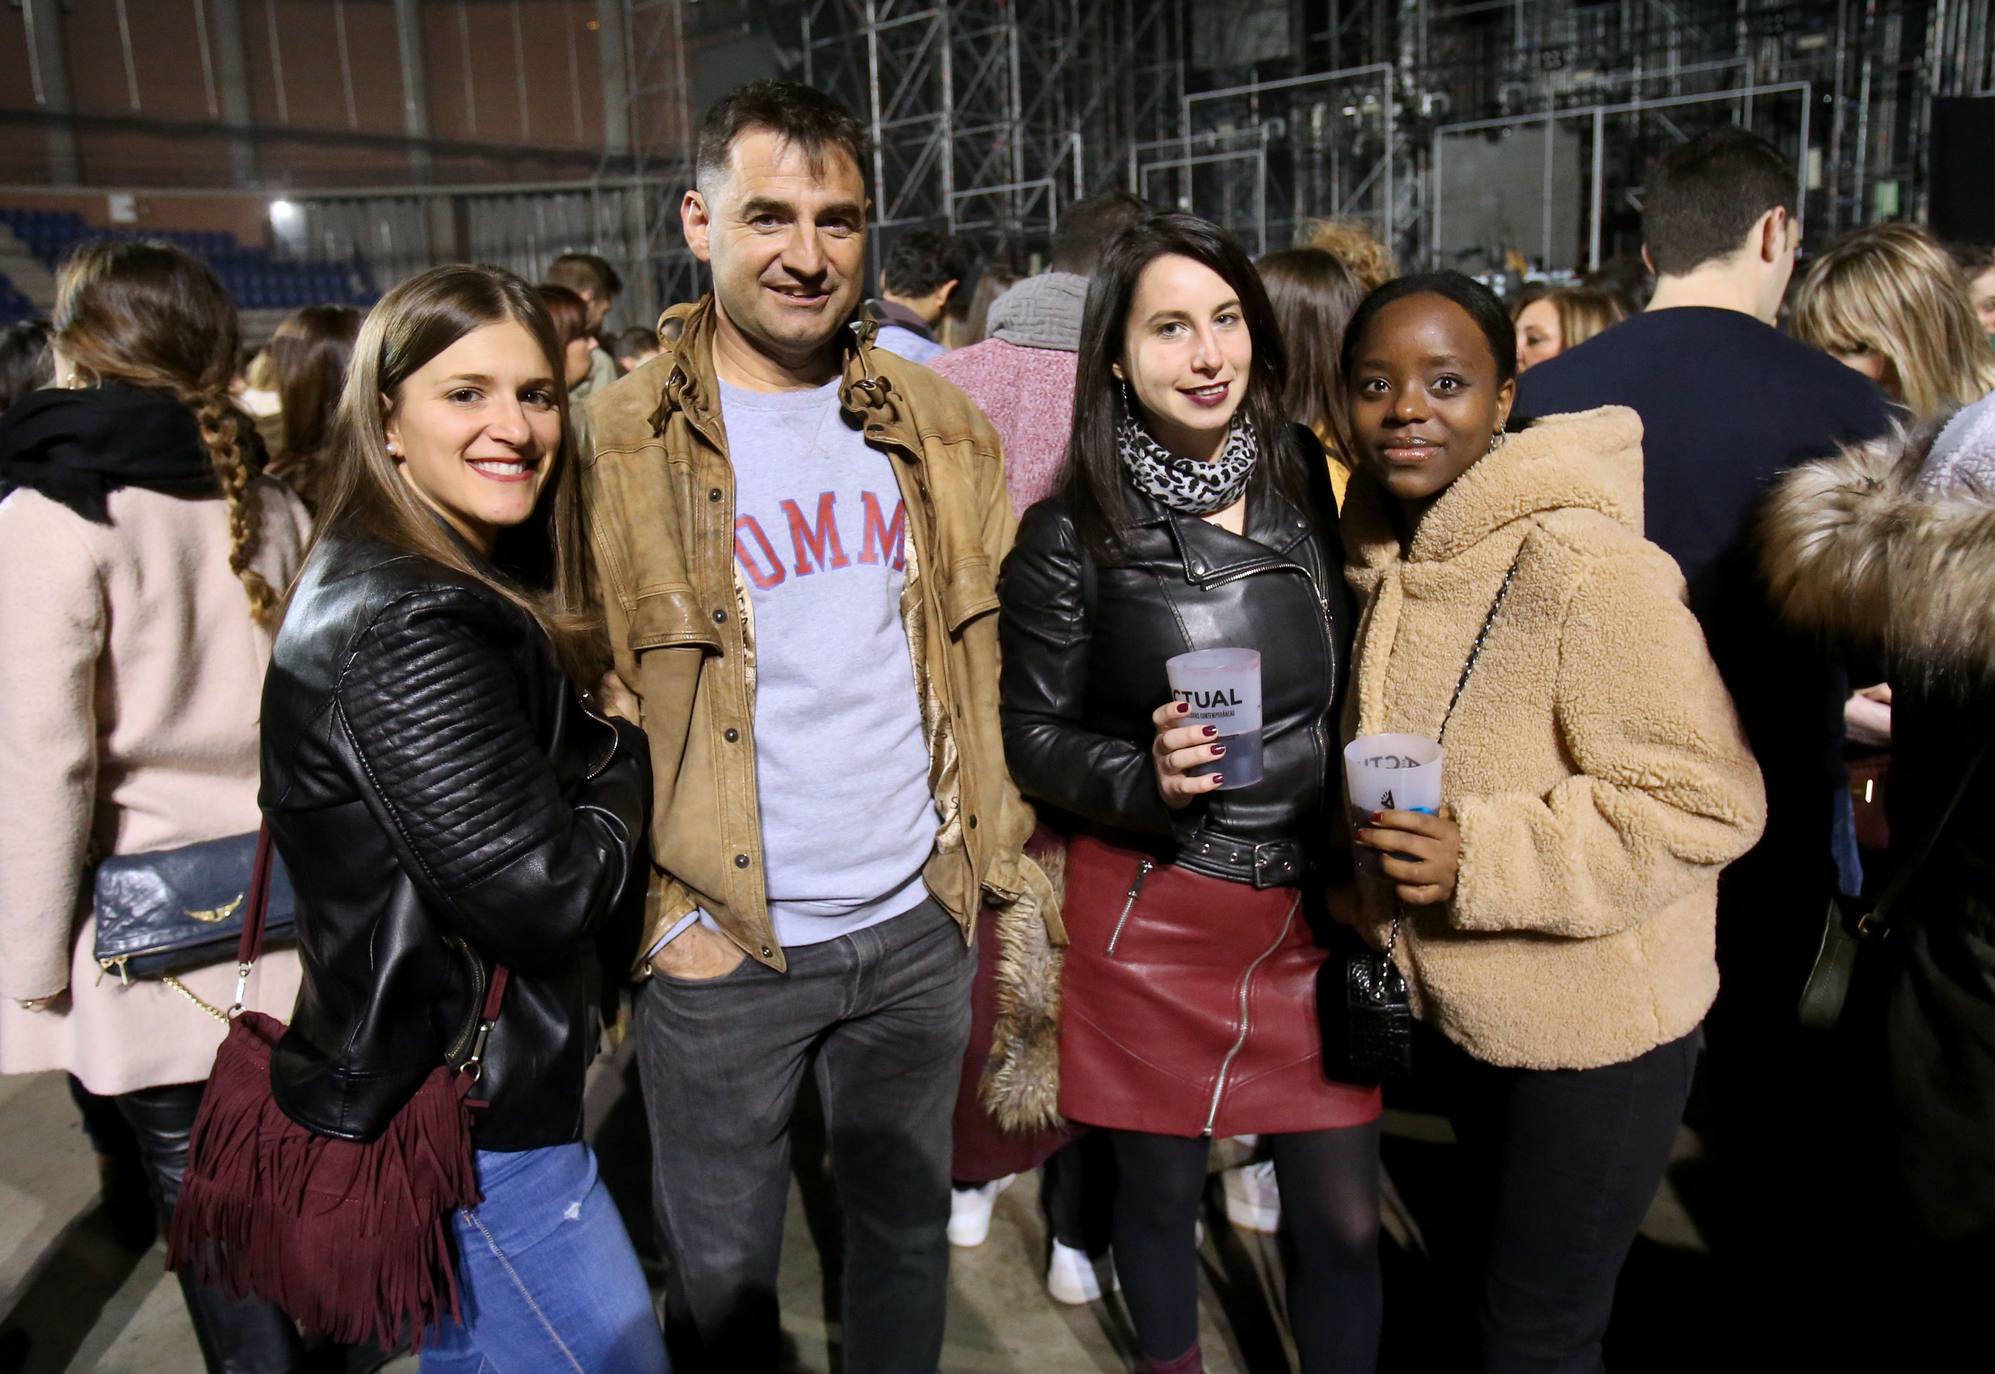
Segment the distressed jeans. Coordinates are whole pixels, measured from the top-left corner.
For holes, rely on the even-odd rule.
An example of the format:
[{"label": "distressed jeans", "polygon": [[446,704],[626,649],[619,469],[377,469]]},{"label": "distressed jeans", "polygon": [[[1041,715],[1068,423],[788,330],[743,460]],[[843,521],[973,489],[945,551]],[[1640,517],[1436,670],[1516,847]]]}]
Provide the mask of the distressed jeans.
[{"label": "distressed jeans", "polygon": [[430,1332],[421,1357],[421,1374],[669,1374],[662,1337],[642,1270],[589,1146],[577,1143],[516,1152],[477,1152],[476,1165],[484,1201],[452,1215],[463,1324],[445,1320]]},{"label": "distressed jeans", "polygon": [[976,959],[954,920],[931,898],[901,916],[836,940],[791,949],[786,974],[748,959],[724,976],[702,981],[655,975],[640,992],[637,1010],[638,1059],[654,1150],[654,1202],[668,1269],[667,1329],[681,1374],[759,1374],[777,1367],[780,1338],[778,1270],[790,1178],[790,1123],[805,1071],[815,1075],[844,1225],[843,1368],[865,1374],[935,1374],[941,1355],[947,1291],[952,1108],[970,1023],[970,985]]}]

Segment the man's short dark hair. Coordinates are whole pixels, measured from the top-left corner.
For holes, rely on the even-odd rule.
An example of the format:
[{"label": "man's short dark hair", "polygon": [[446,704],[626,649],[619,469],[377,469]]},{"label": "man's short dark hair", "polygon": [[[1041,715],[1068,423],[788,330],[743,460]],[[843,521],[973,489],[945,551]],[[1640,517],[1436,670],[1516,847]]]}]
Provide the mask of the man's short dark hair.
[{"label": "man's short dark hair", "polygon": [[560,255],[549,267],[543,280],[598,300],[611,300],[621,293],[622,285],[620,277],[605,259],[593,253],[572,252]]},{"label": "man's short dark hair", "polygon": [[1797,187],[1795,167],[1769,141],[1730,125],[1704,132],[1659,157],[1650,168],[1642,225],[1649,253],[1659,275],[1683,275],[1712,260],[1732,255],[1754,224],[1771,209],[1781,207],[1793,218]]},{"label": "man's short dark hair", "polygon": [[696,151],[696,183],[725,174],[732,145],[743,134],[760,128],[801,149],[812,175],[822,177],[827,150],[844,152],[864,177],[865,135],[856,117],[834,97],[799,82],[765,79],[746,84],[718,100],[703,116]]},{"label": "man's short dark hair", "polygon": [[880,275],[881,292],[912,298],[925,297],[950,281],[962,282],[969,276],[970,265],[967,253],[954,237],[934,229],[912,228],[897,233],[883,256]]},{"label": "man's short dark hair", "polygon": [[1090,277],[1096,270],[1108,245],[1129,227],[1158,212],[1146,202],[1128,191],[1113,191],[1087,198],[1061,210],[1057,229],[1052,236],[1050,270]]}]

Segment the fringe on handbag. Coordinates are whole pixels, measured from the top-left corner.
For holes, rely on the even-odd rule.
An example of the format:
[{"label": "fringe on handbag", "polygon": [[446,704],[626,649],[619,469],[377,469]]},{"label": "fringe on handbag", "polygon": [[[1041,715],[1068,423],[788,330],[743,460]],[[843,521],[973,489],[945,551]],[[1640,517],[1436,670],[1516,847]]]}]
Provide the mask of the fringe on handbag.
[{"label": "fringe on handbag", "polygon": [[480,1058],[503,1001],[508,972],[495,966],[469,1057],[455,1069],[440,1062],[376,1140],[360,1143],[319,1135],[289,1119],[275,1101],[271,1084],[272,1055],[286,1027],[274,1017],[242,1009],[245,982],[260,950],[269,894],[271,847],[267,825],[260,834],[240,946],[236,1002],[193,1128],[183,1188],[169,1228],[167,1266],[237,1297],[256,1296],[272,1303],[305,1327],[352,1345],[365,1340],[390,1350],[406,1335],[420,1348],[426,1331],[444,1315],[461,1320],[448,1222],[451,1211],[480,1202],[470,1127]]}]

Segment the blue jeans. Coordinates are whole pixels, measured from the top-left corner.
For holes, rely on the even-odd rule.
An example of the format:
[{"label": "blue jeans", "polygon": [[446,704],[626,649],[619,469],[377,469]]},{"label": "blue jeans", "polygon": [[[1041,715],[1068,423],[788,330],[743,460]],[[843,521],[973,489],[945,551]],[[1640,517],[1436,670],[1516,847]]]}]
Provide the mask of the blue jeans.
[{"label": "blue jeans", "polygon": [[477,1166],[484,1202],[454,1215],[462,1325],[444,1321],[429,1334],[421,1356],[421,1374],[668,1374],[662,1337],[641,1268],[588,1145],[581,1142],[518,1152],[477,1152]]}]

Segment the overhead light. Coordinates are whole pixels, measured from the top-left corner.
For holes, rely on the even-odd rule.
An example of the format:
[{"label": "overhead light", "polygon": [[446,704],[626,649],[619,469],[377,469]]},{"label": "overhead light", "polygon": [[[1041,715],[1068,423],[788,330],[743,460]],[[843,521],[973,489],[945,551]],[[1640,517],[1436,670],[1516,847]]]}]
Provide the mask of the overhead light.
[{"label": "overhead light", "polygon": [[271,203],[269,212],[272,222],[281,225],[295,222],[301,212],[295,203],[285,199],[277,199]]}]

